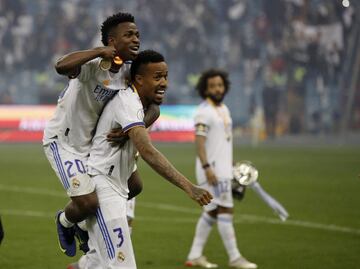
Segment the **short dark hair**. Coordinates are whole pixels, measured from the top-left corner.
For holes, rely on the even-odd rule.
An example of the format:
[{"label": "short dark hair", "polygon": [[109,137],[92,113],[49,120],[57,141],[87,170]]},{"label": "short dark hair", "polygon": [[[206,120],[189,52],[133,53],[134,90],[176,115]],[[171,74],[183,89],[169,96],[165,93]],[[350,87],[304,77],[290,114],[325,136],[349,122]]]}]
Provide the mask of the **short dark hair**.
[{"label": "short dark hair", "polygon": [[207,84],[208,79],[213,77],[220,76],[224,82],[225,90],[224,94],[226,94],[228,91],[230,87],[230,82],[228,77],[228,73],[226,71],[219,69],[208,69],[202,73],[199,79],[195,88],[203,99],[207,98],[206,94]]},{"label": "short dark hair", "polygon": [[134,16],[129,13],[127,13],[119,12],[109,17],[102,23],[101,28],[101,40],[105,47],[106,45],[107,47],[108,43],[109,32],[117,26],[118,24],[126,22],[130,22],[135,23],[135,19]]},{"label": "short dark hair", "polygon": [[132,62],[130,71],[131,81],[135,81],[135,75],[139,73],[139,68],[140,70],[141,65],[143,65],[151,63],[155,63],[164,62],[165,60],[164,56],[158,52],[157,52],[153,50],[145,50],[140,52],[134,61]]}]

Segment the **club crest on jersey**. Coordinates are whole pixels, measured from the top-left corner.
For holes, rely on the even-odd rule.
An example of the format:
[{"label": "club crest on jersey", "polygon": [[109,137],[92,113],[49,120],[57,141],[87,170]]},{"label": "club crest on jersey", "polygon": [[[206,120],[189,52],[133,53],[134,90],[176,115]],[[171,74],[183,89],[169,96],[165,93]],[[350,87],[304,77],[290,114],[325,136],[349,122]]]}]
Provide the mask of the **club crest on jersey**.
[{"label": "club crest on jersey", "polygon": [[117,259],[121,262],[123,262],[125,259],[125,255],[121,252],[120,251],[117,255]]},{"label": "club crest on jersey", "polygon": [[144,110],[143,109],[139,109],[137,113],[137,115],[138,119],[142,121],[144,118]]},{"label": "club crest on jersey", "polygon": [[[102,85],[97,85],[93,91],[94,95],[96,101],[103,102],[105,102],[111,99],[119,90],[117,89],[110,89],[100,86]],[[104,80],[103,83],[105,82]]]},{"label": "club crest on jersey", "polygon": [[72,181],[72,187],[76,189],[80,186],[80,182],[81,181],[77,180],[77,178],[73,178]]}]

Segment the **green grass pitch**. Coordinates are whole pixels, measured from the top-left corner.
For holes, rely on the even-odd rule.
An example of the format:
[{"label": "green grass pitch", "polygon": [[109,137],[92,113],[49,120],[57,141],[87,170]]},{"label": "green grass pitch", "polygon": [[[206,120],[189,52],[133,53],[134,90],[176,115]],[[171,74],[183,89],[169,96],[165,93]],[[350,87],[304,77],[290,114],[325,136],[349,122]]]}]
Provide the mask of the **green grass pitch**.
[{"label": "green grass pitch", "polygon": [[[290,219],[283,224],[262,201],[249,188],[243,202],[235,202],[235,226],[239,247],[242,254],[250,260],[256,262],[261,269],[310,269],[360,268],[360,178],[360,149],[347,147],[312,148],[266,147],[253,148],[247,147],[235,148],[234,155],[236,160],[247,159],[255,163],[260,172],[259,180],[264,189],[282,203],[290,213]],[[0,269],[65,269],[67,264],[76,260],[79,256],[71,259],[65,256],[58,250],[54,222],[54,213],[64,206],[67,200],[58,180],[45,159],[40,145],[0,145],[0,212],[5,229],[5,238],[0,248]],[[185,268],[183,264],[189,250],[197,218],[202,210],[183,193],[158,176],[144,163],[140,161],[139,168],[144,184],[143,193],[138,197],[133,232],[133,241],[138,267],[142,269],[176,269]],[[194,150],[192,145],[179,145],[163,144],[157,146],[185,175],[194,180]],[[227,257],[215,226],[205,249],[205,254],[210,260],[219,264],[221,268],[227,268]]]}]

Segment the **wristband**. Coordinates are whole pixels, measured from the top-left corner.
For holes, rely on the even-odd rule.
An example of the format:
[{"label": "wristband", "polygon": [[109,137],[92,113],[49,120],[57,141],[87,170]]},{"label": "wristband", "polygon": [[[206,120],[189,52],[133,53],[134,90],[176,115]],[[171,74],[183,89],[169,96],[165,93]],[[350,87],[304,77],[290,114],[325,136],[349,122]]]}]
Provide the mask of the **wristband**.
[{"label": "wristband", "polygon": [[203,167],[201,168],[206,169],[210,167],[210,164],[208,163],[206,163],[201,166]]}]

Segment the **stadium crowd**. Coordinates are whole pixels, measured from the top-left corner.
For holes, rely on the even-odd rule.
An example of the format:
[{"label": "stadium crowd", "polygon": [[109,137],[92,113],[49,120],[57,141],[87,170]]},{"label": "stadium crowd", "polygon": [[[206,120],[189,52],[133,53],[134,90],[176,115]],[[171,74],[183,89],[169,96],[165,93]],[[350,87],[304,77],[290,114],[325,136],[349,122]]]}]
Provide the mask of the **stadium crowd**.
[{"label": "stadium crowd", "polygon": [[221,67],[229,71],[233,85],[227,101],[237,125],[247,125],[259,109],[264,111],[267,133],[269,137],[286,132],[292,133],[336,131],[344,102],[341,87],[345,65],[353,56],[352,52],[347,52],[349,36],[354,32],[355,6],[344,8],[339,0],[228,0],[224,1],[204,0],[199,1],[153,0],[122,1],[104,0],[25,1],[21,0],[0,0],[0,104],[33,104],[56,103],[56,97],[63,87],[66,81],[54,73],[53,64],[58,57],[68,52],[97,45],[99,38],[99,22],[115,10],[126,10],[134,14],[141,33],[142,49],[150,48],[163,52],[170,66],[171,88],[177,89],[168,93],[166,104],[198,104],[194,87],[200,71],[211,66]]}]

